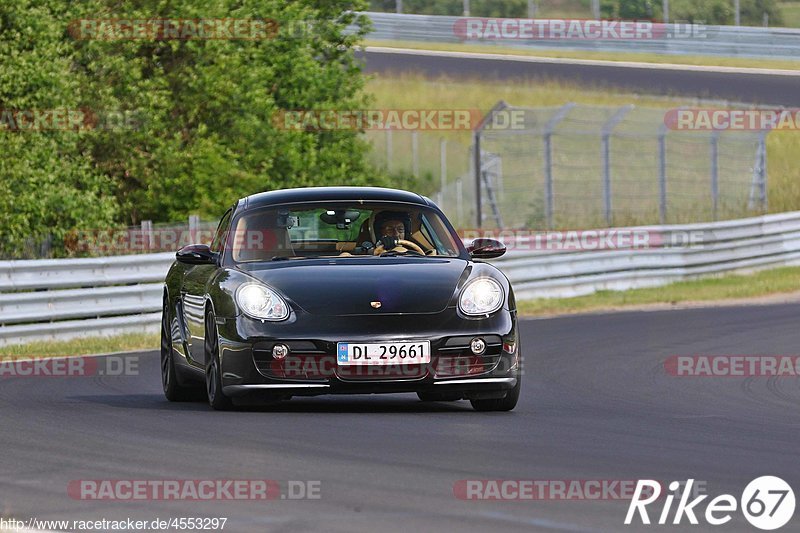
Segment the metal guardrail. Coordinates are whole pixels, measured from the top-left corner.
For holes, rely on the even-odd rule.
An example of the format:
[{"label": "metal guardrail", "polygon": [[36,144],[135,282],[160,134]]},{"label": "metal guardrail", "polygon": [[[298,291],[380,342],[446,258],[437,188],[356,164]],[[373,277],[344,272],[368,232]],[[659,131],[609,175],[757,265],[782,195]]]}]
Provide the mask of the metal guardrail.
[{"label": "metal guardrail", "polygon": [[744,219],[710,223],[632,228],[658,235],[661,242],[676,242],[689,233],[700,237],[696,243],[688,246],[660,247],[618,250],[549,252],[531,251],[511,252],[494,263],[512,280],[517,299],[568,297],[589,294],[598,290],[620,290],[657,286],[705,275],[754,270],[778,266],[800,265],[800,211]]},{"label": "metal guardrail", "polygon": [[[512,281],[518,299],[575,296],[605,289],[614,290],[655,286],[704,275],[753,270],[784,265],[800,265],[800,211],[738,220],[696,224],[630,228],[659,236],[659,242],[679,242],[687,235],[700,236],[692,245],[585,251],[510,250],[503,258],[493,261]],[[61,340],[88,335],[109,335],[128,332],[158,332],[163,279],[174,257],[171,253],[103,258],[0,262],[0,345],[18,344],[38,340]]]},{"label": "metal guardrail", "polygon": [[[411,41],[433,43],[458,43],[494,45],[532,50],[543,49],[653,53],[679,55],[704,55],[795,59],[800,56],[800,29],[733,26],[706,26],[690,28],[685,24],[659,24],[655,37],[642,39],[575,39],[561,38],[520,40],[516,39],[464,39],[463,33],[455,29],[456,23],[464,17],[368,12],[367,14],[372,21],[374,29],[368,39],[382,41]],[[546,19],[535,19],[540,23]],[[685,35],[693,31],[694,35]]]}]

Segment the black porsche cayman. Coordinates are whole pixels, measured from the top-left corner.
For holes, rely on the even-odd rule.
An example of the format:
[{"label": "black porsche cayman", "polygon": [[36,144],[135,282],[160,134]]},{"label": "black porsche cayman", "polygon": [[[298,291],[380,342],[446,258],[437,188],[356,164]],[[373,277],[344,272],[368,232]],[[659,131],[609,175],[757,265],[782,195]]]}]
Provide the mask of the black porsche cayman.
[{"label": "black porsche cayman", "polygon": [[210,245],[190,245],[179,250],[165,280],[161,334],[162,387],[169,401],[192,399],[203,385],[211,407],[225,410],[242,403],[279,401],[302,395],[411,392],[425,402],[468,399],[477,411],[504,411],[514,409],[520,393],[520,352],[514,296],[508,280],[496,267],[478,260],[501,256],[506,248],[496,240],[479,239],[466,248],[440,209],[429,199],[409,192],[380,188],[336,187],[277,190],[241,199],[225,213]]}]

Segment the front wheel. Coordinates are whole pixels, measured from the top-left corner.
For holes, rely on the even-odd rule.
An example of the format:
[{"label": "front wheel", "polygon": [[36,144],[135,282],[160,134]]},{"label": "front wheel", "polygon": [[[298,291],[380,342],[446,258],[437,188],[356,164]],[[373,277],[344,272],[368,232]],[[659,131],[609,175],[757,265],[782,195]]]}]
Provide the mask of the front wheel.
[{"label": "front wheel", "polygon": [[518,402],[521,388],[521,376],[517,376],[517,384],[510,390],[508,392],[504,398],[494,399],[476,399],[470,400],[472,407],[477,411],[510,411],[514,409]]},{"label": "front wheel", "polygon": [[180,385],[176,373],[171,329],[170,324],[168,303],[165,300],[162,312],[161,329],[161,344],[160,348],[162,388],[166,399],[172,402],[181,402],[194,400],[197,395],[197,390]]},{"label": "front wheel", "polygon": [[206,378],[206,388],[209,405],[215,410],[229,410],[233,408],[233,401],[222,392],[222,376],[219,358],[219,346],[216,325],[211,312],[208,312],[206,316],[205,333]]}]

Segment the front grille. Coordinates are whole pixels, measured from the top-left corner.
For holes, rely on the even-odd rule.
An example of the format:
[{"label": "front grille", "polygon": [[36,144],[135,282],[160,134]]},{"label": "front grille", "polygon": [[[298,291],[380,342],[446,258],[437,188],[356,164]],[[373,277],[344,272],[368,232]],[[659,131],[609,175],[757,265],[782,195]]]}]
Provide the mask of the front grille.
[{"label": "front grille", "polygon": [[[431,374],[438,378],[446,377],[451,378],[474,376],[491,372],[499,363],[502,352],[502,339],[495,335],[481,336],[487,344],[485,353],[479,356],[472,354],[469,343],[476,336],[463,336],[451,337],[438,342],[432,342],[432,360],[430,365],[420,364],[404,365],[400,364],[390,365],[338,366],[336,359],[336,343],[321,341],[266,341],[257,343],[253,350],[254,361],[259,372],[268,378],[324,381],[334,377],[344,381],[417,380],[424,378]],[[272,355],[272,349],[276,343],[286,344],[291,352],[284,360],[275,360]]]},{"label": "front grille", "polygon": [[437,357],[434,366],[436,378],[449,377],[461,377],[474,376],[490,372],[496,367],[500,360],[502,352],[502,340],[498,335],[481,336],[486,343],[486,351],[479,356],[474,355],[470,348],[470,343],[474,336],[462,336],[449,338],[437,352]]}]

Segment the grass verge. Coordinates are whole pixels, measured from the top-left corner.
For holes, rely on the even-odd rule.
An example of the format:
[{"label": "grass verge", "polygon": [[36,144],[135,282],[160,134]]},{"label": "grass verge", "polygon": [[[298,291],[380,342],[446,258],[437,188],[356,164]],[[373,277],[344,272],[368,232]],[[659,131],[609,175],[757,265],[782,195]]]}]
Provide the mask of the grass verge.
[{"label": "grass verge", "polygon": [[715,66],[745,68],[800,70],[800,62],[791,60],[732,57],[681,55],[671,55],[651,53],[630,53],[566,50],[536,49],[528,49],[490,45],[450,43],[425,43],[410,41],[395,41],[367,40],[365,46],[417,49],[474,53],[487,53],[536,57],[629,62],[638,62],[660,64],[671,64],[701,66]]},{"label": "grass verge", "polygon": [[788,1],[786,2],[779,2],[778,6],[782,13],[784,21],[786,27],[791,27],[796,28],[800,27],[800,3],[793,1]]},{"label": "grass verge", "polygon": [[521,315],[526,316],[561,314],[594,311],[614,310],[656,304],[665,304],[674,305],[764,297],[800,291],[800,267],[782,267],[745,275],[731,274],[725,276],[678,282],[660,287],[622,291],[599,291],[590,295],[559,299],[539,299],[518,301],[517,305]]},{"label": "grass verge", "polygon": [[80,338],[67,341],[38,341],[26,344],[4,346],[0,347],[0,357],[10,359],[17,358],[74,356],[137,350],[154,350],[159,348],[159,334],[136,334],[114,336]]}]

